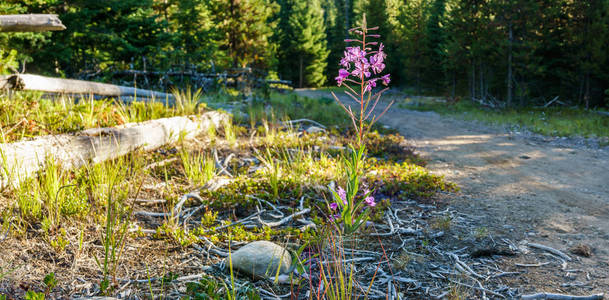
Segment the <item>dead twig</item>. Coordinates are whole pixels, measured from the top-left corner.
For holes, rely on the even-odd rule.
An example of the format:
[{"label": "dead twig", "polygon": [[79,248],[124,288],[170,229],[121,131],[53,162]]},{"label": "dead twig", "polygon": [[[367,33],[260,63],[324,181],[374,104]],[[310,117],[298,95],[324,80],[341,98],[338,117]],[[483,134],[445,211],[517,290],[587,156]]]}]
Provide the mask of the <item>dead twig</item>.
[{"label": "dead twig", "polygon": [[571,261],[572,259],[566,254],[559,250],[543,245],[535,243],[527,243],[526,245],[530,247],[535,248],[546,251],[550,253],[554,254],[566,260],[567,261]]},{"label": "dead twig", "polygon": [[144,170],[154,169],[155,168],[164,166],[178,160],[177,156],[172,158],[166,159],[158,162],[152,163],[143,168],[145,169]]},{"label": "dead twig", "polygon": [[522,264],[516,263],[515,265],[519,267],[539,267],[544,266],[550,264],[550,262],[542,262],[544,263],[530,264]]},{"label": "dead twig", "polygon": [[303,215],[310,212],[311,210],[310,208],[306,208],[306,209],[299,211],[280,220],[275,222],[266,222],[261,219],[258,215],[258,220],[262,225],[270,227],[275,227],[280,226],[288,222],[294,218],[295,217]]}]

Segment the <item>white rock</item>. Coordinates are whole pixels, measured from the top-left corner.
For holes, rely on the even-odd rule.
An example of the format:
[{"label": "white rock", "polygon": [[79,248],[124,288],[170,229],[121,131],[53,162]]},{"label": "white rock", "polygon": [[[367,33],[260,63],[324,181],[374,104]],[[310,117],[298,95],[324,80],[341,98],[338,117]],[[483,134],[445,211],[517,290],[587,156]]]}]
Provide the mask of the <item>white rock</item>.
[{"label": "white rock", "polygon": [[286,274],[290,267],[292,259],[290,253],[282,247],[269,241],[255,241],[244,246],[233,253],[232,254],[232,263],[234,269],[253,276],[261,278],[266,277],[270,277],[274,278],[279,267],[279,274]]},{"label": "white rock", "polygon": [[305,131],[310,134],[318,133],[322,132],[326,132],[326,130],[320,127],[316,126],[309,126]]}]

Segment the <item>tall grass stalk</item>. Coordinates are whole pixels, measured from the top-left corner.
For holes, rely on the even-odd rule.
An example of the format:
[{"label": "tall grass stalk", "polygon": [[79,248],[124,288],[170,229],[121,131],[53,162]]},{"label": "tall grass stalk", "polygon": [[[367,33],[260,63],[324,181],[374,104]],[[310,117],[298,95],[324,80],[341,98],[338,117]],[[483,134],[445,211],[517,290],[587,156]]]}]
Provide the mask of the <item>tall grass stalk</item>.
[{"label": "tall grass stalk", "polygon": [[[102,235],[103,254],[105,254],[102,261],[94,254],[95,260],[103,275],[103,279],[100,285],[101,291],[107,294],[116,283],[116,276],[125,245],[129,227],[131,220],[133,203],[125,204],[124,202],[129,193],[128,188],[119,193],[115,194],[116,188],[124,179],[127,175],[136,176],[136,170],[129,170],[133,167],[120,162],[124,159],[120,159],[112,164],[106,164],[105,168],[101,168],[90,170],[91,177],[103,180],[103,187],[107,188],[105,207],[105,218],[104,231]],[[135,197],[131,199],[136,199],[140,191],[143,181],[138,186]],[[99,175],[101,170],[106,171]]]},{"label": "tall grass stalk", "polygon": [[232,120],[225,120],[223,125],[224,133],[225,138],[231,147],[235,146],[237,139],[235,128],[233,124]]},{"label": "tall grass stalk", "polygon": [[283,174],[280,164],[274,157],[268,147],[263,154],[258,153],[257,158],[264,164],[265,168],[265,173],[268,178],[268,181],[271,188],[273,194],[273,198],[277,201],[279,200],[279,181]]},{"label": "tall grass stalk", "polygon": [[175,99],[175,108],[178,113],[183,114],[190,114],[196,112],[201,104],[202,93],[201,89],[194,90],[189,87],[184,90],[173,89],[172,92]]},{"label": "tall grass stalk", "polygon": [[198,152],[193,154],[185,150],[180,150],[180,156],[181,160],[184,170],[186,178],[193,184],[203,185],[213,178],[216,173],[216,169],[215,164],[212,158],[203,154],[202,152]]}]

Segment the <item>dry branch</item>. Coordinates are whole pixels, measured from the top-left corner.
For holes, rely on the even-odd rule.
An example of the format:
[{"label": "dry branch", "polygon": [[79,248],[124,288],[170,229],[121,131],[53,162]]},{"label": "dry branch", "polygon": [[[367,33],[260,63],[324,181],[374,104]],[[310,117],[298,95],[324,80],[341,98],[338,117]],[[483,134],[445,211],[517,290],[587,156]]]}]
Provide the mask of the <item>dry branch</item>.
[{"label": "dry branch", "polygon": [[0,32],[34,32],[55,31],[67,29],[66,28],[56,14],[27,14],[23,15],[0,15]]},{"label": "dry branch", "polygon": [[136,149],[147,151],[178,141],[183,132],[185,139],[193,138],[198,134],[206,132],[208,127],[213,126],[217,128],[223,124],[229,118],[226,114],[215,112],[207,112],[200,116],[166,118],[138,123],[130,123],[119,127],[91,129],[74,134],[64,134],[39,137],[33,140],[0,145],[0,152],[2,159],[2,178],[0,178],[0,186],[5,187],[12,183],[16,184],[40,170],[44,170],[48,156],[65,169],[77,168],[89,162],[97,163],[124,155]]},{"label": "dry branch", "polygon": [[604,298],[604,294],[598,294],[586,296],[576,296],[559,294],[545,293],[536,293],[538,294],[527,295],[523,295],[520,299],[527,300],[547,299],[556,300],[599,300]]},{"label": "dry branch", "polygon": [[163,101],[167,100],[173,102],[174,97],[171,94],[148,90],[110,84],[79,80],[55,78],[29,74],[16,74],[14,75],[0,76],[0,89],[40,91],[44,92],[66,94],[73,94],[98,95],[116,97],[122,97],[121,100],[127,100],[131,97],[155,98],[159,101]]},{"label": "dry branch", "polygon": [[535,243],[527,243],[527,246],[534,248],[536,248],[556,255],[562,258],[567,261],[571,261],[572,259],[567,255],[561,251],[547,246]]}]

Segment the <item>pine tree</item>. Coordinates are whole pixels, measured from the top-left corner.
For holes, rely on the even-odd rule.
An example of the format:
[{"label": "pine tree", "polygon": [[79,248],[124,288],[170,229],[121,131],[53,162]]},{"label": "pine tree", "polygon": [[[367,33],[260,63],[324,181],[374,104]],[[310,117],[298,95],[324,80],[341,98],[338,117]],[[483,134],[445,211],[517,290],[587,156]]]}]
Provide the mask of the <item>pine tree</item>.
[{"label": "pine tree", "polygon": [[445,78],[443,66],[445,52],[443,47],[446,45],[445,36],[445,32],[443,28],[443,23],[445,22],[446,0],[434,0],[430,8],[429,18],[426,25],[427,48],[426,50],[429,54],[429,65],[426,69],[426,81],[433,84],[433,89],[438,89],[442,87],[443,80],[438,80]]},{"label": "pine tree", "polygon": [[47,70],[60,70],[64,74],[70,76],[76,76],[82,71],[103,71],[111,69],[121,69],[130,64],[139,69],[143,64],[154,65],[159,54],[168,43],[167,36],[163,31],[165,24],[157,20],[157,15],[152,8],[153,0],[109,0],[105,1],[91,0],[75,0],[55,3],[47,8],[45,12],[57,13],[68,29],[53,33],[52,42],[48,42],[42,50],[33,54],[38,66]]},{"label": "pine tree", "polygon": [[177,63],[181,64],[185,63],[188,64],[205,65],[208,60],[218,60],[218,43],[216,34],[213,31],[213,24],[211,21],[211,17],[204,0],[171,0],[166,10],[167,11],[166,18],[172,20],[171,28],[173,51],[173,59]]},{"label": "pine tree", "polygon": [[[591,0],[589,1],[574,2],[569,8],[573,17],[568,27],[570,30],[569,35],[572,39],[574,50],[571,55],[566,54],[574,61],[573,66],[575,70],[574,74],[579,80],[580,93],[577,96],[578,102],[588,108],[594,105],[604,104],[604,91],[608,86],[607,81],[609,77],[607,73],[607,67],[609,60],[607,52],[607,47],[609,44],[609,2],[602,0]],[[595,85],[598,86],[595,90]]]},{"label": "pine tree", "polygon": [[366,13],[366,21],[369,27],[378,27],[375,33],[381,36],[379,42],[382,42],[385,46],[385,51],[387,55],[387,73],[395,74],[394,76],[394,80],[399,77],[397,70],[396,58],[400,56],[395,50],[397,47],[393,44],[392,33],[394,30],[390,21],[390,17],[386,0],[366,0],[361,3],[362,9],[362,13]]},{"label": "pine tree", "polygon": [[275,48],[270,41],[277,23],[271,22],[273,16],[278,12],[279,6],[271,0],[206,0],[212,16],[212,20],[216,26],[221,36],[220,41],[220,48],[226,52],[230,58],[232,67],[242,67],[251,66],[265,68],[273,65]]},{"label": "pine tree", "polygon": [[324,24],[323,13],[319,0],[292,0],[285,2],[284,6],[289,12],[288,21],[283,36],[287,43],[287,47],[282,50],[280,60],[282,64],[284,64],[282,76],[290,79],[298,83],[298,86],[320,86],[324,84],[326,80],[325,70],[327,65],[328,54],[325,28]]},{"label": "pine tree", "polygon": [[322,2],[322,7],[325,13],[324,17],[326,30],[327,42],[327,47],[329,51],[325,73],[327,78],[334,78],[338,74],[339,66],[339,61],[343,54],[346,44],[344,41],[347,36],[347,32],[345,16],[345,0],[331,0]]},{"label": "pine tree", "polygon": [[428,19],[428,8],[427,1],[423,0],[413,0],[401,7],[397,20],[398,24],[395,35],[401,37],[396,42],[397,51],[400,53],[398,62],[400,66],[399,74],[403,82],[407,82],[411,86],[415,86],[419,95],[423,84],[423,75],[425,68],[428,64],[429,58],[426,52],[426,39],[427,39],[425,27]]}]

